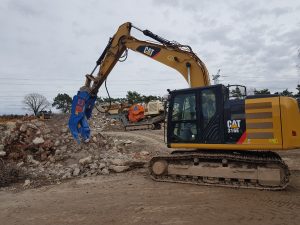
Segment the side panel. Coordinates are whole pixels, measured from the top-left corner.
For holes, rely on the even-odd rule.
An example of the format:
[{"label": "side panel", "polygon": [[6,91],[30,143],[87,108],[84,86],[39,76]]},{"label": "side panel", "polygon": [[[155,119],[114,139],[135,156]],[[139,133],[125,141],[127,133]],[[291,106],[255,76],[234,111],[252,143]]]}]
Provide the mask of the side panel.
[{"label": "side panel", "polygon": [[246,131],[246,137],[242,144],[247,145],[262,145],[266,149],[270,148],[274,148],[282,149],[281,117],[281,113],[279,97],[271,97],[267,98],[262,98],[246,99],[245,102]]},{"label": "side panel", "polygon": [[280,97],[281,108],[282,122],[283,144],[283,148],[286,149],[291,149],[300,148],[300,110],[299,105],[296,99],[289,97]]}]

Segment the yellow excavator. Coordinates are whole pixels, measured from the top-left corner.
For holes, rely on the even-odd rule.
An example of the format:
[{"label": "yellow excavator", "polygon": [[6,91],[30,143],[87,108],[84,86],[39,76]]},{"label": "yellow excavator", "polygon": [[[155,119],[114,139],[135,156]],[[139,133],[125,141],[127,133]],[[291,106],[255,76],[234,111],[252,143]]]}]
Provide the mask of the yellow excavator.
[{"label": "yellow excavator", "polygon": [[[183,76],[191,87],[186,89],[169,91],[167,123],[167,146],[175,149],[169,156],[156,156],[151,159],[149,165],[150,176],[156,181],[186,183],[206,185],[274,190],[282,190],[288,185],[290,173],[288,167],[278,154],[272,150],[285,150],[300,148],[300,118],[299,105],[295,98],[273,95],[263,95],[245,96],[241,98],[231,98],[229,87],[222,85],[210,85],[209,75],[205,65],[192,50],[190,46],[167,40],[147,30],[142,30],[128,22],[121,25],[115,34],[109,41],[91,73],[86,75],[86,83],[73,98],[72,111],[69,121],[69,127],[74,138],[78,141],[88,141],[90,137],[90,131],[87,120],[91,117],[98,91],[117,62],[127,57],[128,49],[135,51],[166,65],[176,70]],[[156,42],[142,41],[135,38],[130,33],[133,27]],[[98,74],[93,75],[98,66],[100,67]]]}]

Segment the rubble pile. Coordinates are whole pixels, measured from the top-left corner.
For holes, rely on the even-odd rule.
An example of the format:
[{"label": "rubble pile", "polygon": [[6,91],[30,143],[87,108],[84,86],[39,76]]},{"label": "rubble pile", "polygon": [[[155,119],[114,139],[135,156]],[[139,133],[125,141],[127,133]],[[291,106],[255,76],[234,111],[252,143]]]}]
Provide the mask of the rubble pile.
[{"label": "rubble pile", "polygon": [[135,142],[129,140],[122,140],[100,133],[108,126],[113,126],[117,121],[111,120],[103,116],[98,116],[91,120],[92,134],[90,141],[87,143],[82,143],[78,144],[73,138],[70,133],[67,126],[68,117],[63,115],[56,115],[50,120],[44,121],[36,119],[28,121],[17,120],[17,121],[0,124],[0,160],[4,162],[8,165],[14,164],[26,174],[26,179],[24,186],[29,186],[31,181],[41,179],[57,181],[74,177],[80,177],[100,175],[106,175],[113,172],[123,172],[138,167],[143,167],[147,161],[147,154],[137,154],[126,149]]},{"label": "rubble pile", "polygon": [[121,130],[125,130],[124,125],[119,120],[110,118],[106,116],[105,115],[105,114],[94,110],[92,117],[89,122],[91,128],[96,131],[100,132],[110,130],[108,131],[116,130],[114,131]]}]

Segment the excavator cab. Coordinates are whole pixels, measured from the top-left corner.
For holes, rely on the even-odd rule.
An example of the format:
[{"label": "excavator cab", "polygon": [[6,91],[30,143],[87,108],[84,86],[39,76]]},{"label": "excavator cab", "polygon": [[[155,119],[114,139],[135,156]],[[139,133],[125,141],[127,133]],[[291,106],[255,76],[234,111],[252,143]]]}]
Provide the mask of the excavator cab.
[{"label": "excavator cab", "polygon": [[220,84],[206,87],[177,90],[170,92],[168,116],[168,120],[167,143],[169,147],[174,148],[216,149],[225,150],[229,149],[236,150],[254,150],[267,149],[282,150],[299,148],[300,144],[299,134],[299,120],[293,120],[293,118],[299,118],[300,109],[297,100],[292,98],[276,95],[252,95],[248,96],[242,93],[243,86],[225,86]]},{"label": "excavator cab", "polygon": [[212,86],[203,88],[196,88],[177,90],[170,93],[169,111],[168,118],[168,131],[167,136],[168,144],[175,143],[224,143],[224,126],[223,122],[224,118],[224,100],[228,100],[228,92],[225,86],[221,85]]}]

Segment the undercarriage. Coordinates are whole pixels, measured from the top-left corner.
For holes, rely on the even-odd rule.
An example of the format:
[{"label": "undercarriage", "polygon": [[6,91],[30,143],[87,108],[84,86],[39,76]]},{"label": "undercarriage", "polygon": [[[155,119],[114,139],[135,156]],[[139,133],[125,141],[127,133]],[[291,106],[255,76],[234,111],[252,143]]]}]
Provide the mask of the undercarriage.
[{"label": "undercarriage", "polygon": [[157,181],[166,182],[187,183],[191,184],[217,186],[243,188],[261,189],[270,190],[282,190],[288,185],[290,173],[288,167],[277,153],[269,151],[241,151],[197,150],[195,151],[174,151],[170,156],[157,156],[152,158],[149,165],[150,174],[153,180]]}]

